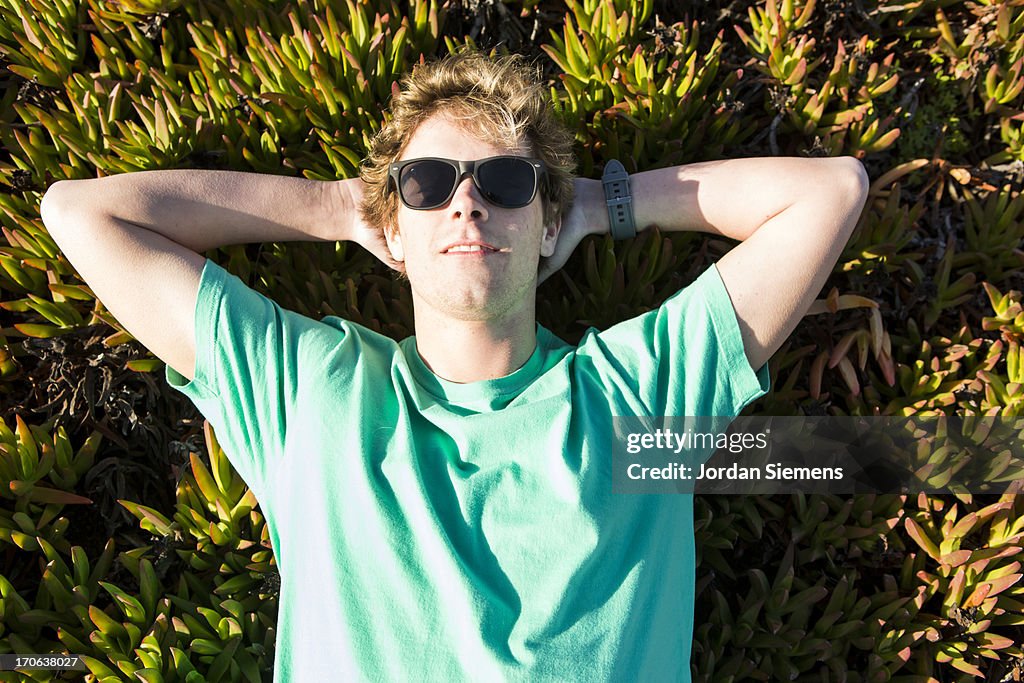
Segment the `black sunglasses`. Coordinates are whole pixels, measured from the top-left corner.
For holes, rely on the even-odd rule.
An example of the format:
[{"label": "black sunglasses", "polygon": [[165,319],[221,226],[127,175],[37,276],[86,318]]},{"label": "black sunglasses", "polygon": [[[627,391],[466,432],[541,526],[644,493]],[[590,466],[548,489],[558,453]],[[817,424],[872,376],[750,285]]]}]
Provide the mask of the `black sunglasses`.
[{"label": "black sunglasses", "polygon": [[487,201],[501,208],[520,208],[531,203],[547,174],[546,165],[542,160],[515,156],[497,156],[472,161],[465,161],[431,157],[411,159],[391,164],[389,175],[389,191],[397,186],[400,199],[407,208],[418,210],[428,210],[442,206],[450,201],[462,179],[467,175],[471,176],[476,187]]}]

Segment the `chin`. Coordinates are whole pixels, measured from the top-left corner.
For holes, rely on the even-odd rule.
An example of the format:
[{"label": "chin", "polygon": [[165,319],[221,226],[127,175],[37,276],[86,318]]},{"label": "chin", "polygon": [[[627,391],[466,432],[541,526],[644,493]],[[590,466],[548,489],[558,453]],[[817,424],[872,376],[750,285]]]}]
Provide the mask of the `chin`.
[{"label": "chin", "polygon": [[[409,279],[415,300],[421,300],[435,310],[457,320],[486,320],[505,316],[529,303],[535,302],[536,290],[536,272],[519,273],[517,277],[511,277],[511,272],[470,273],[455,271],[440,272],[436,270],[430,272],[409,272]],[[533,302],[527,302],[526,298],[532,298]]]},{"label": "chin", "polygon": [[484,321],[505,317],[523,304],[522,295],[517,296],[507,288],[496,291],[489,291],[489,288],[479,288],[459,290],[455,286],[440,292],[435,290],[428,300],[433,308],[451,318],[463,321]]}]

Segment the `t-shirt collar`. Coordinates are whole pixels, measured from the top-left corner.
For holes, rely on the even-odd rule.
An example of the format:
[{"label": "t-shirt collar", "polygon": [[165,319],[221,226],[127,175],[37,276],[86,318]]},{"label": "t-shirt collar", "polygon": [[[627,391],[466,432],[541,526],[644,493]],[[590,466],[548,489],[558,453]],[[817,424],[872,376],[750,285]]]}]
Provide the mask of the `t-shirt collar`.
[{"label": "t-shirt collar", "polygon": [[427,367],[417,350],[414,336],[407,338],[400,343],[400,347],[408,363],[414,378],[419,385],[437,399],[458,404],[489,404],[504,397],[517,394],[537,377],[543,364],[544,356],[543,348],[546,330],[538,324],[536,345],[531,355],[522,366],[508,375],[499,378],[465,383],[452,382],[437,375]]}]

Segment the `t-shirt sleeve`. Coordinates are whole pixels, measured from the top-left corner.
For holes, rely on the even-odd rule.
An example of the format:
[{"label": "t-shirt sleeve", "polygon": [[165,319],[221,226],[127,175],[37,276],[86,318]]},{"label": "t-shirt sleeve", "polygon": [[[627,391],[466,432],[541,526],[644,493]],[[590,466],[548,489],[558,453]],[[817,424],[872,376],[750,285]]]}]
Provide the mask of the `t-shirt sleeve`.
[{"label": "t-shirt sleeve", "polygon": [[591,356],[607,375],[606,380],[616,384],[620,394],[629,395],[639,404],[648,416],[709,416],[736,417],[747,404],[768,392],[770,384],[767,363],[754,372],[746,356],[739,326],[731,300],[716,266],[712,264],[692,284],[673,295],[655,310],[616,325],[603,332],[587,335],[580,350]]},{"label": "t-shirt sleeve", "polygon": [[242,281],[208,258],[202,272],[195,312],[196,354],[194,376],[191,381],[168,365],[165,369],[165,376],[170,386],[186,395],[211,423],[222,448],[234,467],[261,500],[275,465],[283,457],[289,407],[293,405],[297,381],[296,373],[302,315],[282,308],[275,302],[245,285]]}]

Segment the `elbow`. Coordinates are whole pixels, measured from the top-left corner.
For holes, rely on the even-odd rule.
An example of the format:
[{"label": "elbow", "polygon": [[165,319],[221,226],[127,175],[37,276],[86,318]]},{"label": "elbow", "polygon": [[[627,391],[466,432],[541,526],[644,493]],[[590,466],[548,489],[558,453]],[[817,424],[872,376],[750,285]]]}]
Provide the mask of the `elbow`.
[{"label": "elbow", "polygon": [[58,180],[47,188],[39,205],[39,217],[43,219],[43,223],[51,234],[54,228],[61,220],[60,215],[68,203],[68,186],[74,181],[70,180]]},{"label": "elbow", "polygon": [[59,180],[48,188],[44,194],[40,204],[39,210],[40,216],[48,232],[52,233],[54,228],[59,221],[58,214],[60,207],[62,203],[61,196],[63,192],[62,184],[69,182],[65,180]]},{"label": "elbow", "polygon": [[[89,182],[84,180],[70,180],[64,179],[51,184],[44,194],[39,207],[39,214],[48,232],[53,236],[55,231],[60,230],[62,225],[72,220],[77,220],[85,205],[82,199],[87,196],[76,184]],[[76,215],[72,218],[72,211]]]},{"label": "elbow", "polygon": [[870,180],[863,163],[857,158],[850,156],[838,158],[844,167],[843,174],[849,177],[847,193],[848,191],[857,202],[858,206],[862,208],[866,202],[870,185]]},{"label": "elbow", "polygon": [[862,162],[857,158],[850,156],[834,158],[836,168],[832,183],[835,206],[844,216],[841,222],[848,234],[853,232],[866,206],[870,184],[870,180]]}]

